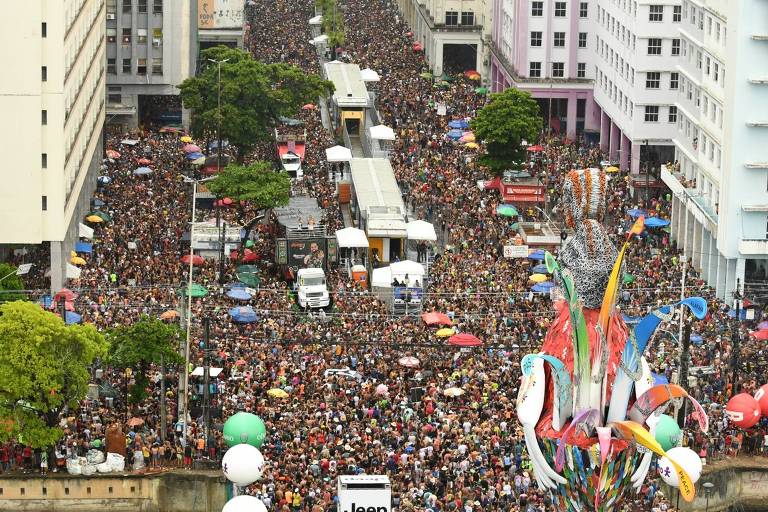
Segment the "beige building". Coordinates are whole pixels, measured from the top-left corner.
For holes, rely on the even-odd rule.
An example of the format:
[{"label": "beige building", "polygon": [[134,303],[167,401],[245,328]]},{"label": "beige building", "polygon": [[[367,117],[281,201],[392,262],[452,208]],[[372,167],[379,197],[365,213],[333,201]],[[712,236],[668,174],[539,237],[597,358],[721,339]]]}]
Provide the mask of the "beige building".
[{"label": "beige building", "polygon": [[0,78],[0,111],[4,120],[0,125],[0,153],[3,157],[3,185],[0,189],[0,249],[22,244],[51,243],[51,287],[61,286],[64,282],[69,250],[77,239],[79,222],[88,209],[90,196],[95,186],[102,150],[102,131],[105,113],[105,0],[26,0],[13,3],[13,13],[0,18],[0,60],[4,68]]}]

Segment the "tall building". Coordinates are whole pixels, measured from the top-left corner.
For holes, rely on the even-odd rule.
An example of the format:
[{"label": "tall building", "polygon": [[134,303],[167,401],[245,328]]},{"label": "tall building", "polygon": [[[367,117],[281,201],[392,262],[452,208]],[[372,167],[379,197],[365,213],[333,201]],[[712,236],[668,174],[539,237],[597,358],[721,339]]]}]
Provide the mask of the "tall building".
[{"label": "tall building", "polygon": [[679,26],[681,53],[676,69],[681,80],[675,102],[677,110],[676,132],[673,136],[677,166],[662,166],[662,179],[674,193],[671,235],[721,298],[730,299],[737,282],[746,283],[751,297],[763,298],[767,295],[768,249],[768,3],[760,0],[683,0],[682,5],[682,21]]},{"label": "tall building", "polygon": [[177,86],[185,79],[194,74],[197,55],[197,0],[106,0],[106,29],[107,105],[108,123],[120,125],[124,128],[133,128],[140,124],[179,125],[183,124],[181,103]]},{"label": "tall building", "polygon": [[493,0],[492,13],[490,88],[495,92],[511,87],[529,91],[538,102],[545,121],[545,128],[555,133],[563,133],[572,138],[578,135],[591,133],[596,141],[599,122],[593,96],[594,67],[590,65],[590,55],[596,51],[594,33],[595,1],[511,0]]},{"label": "tall building", "polygon": [[[676,131],[677,111],[675,103],[680,83],[680,73],[676,68],[682,48],[678,31],[682,17],[681,0],[673,0],[655,3],[626,0],[598,0],[596,4],[594,65],[595,69],[595,98],[600,110],[600,145],[608,152],[610,159],[620,162],[622,168],[631,168],[633,176],[633,190],[650,185],[650,176],[658,176],[658,165],[673,160],[675,150],[672,141]],[[641,170],[647,175],[639,180],[637,175]],[[653,184],[661,184],[655,178]]]},{"label": "tall building", "polygon": [[87,212],[102,156],[102,134],[105,115],[105,0],[63,0],[55,1],[30,0],[13,4],[13,15],[4,15],[0,21],[0,60],[4,65],[0,77],[0,111],[4,114],[0,127],[0,148],[2,152],[5,181],[0,190],[0,244],[4,249],[20,244],[51,243],[51,287],[60,287],[65,279],[69,252],[77,238],[80,218]]},{"label": "tall building", "polygon": [[427,61],[436,76],[441,76],[444,72],[453,73],[474,70],[480,71],[484,76],[488,61],[486,39],[490,32],[490,0],[398,0],[398,5],[405,20],[414,32],[414,51],[423,51]]}]

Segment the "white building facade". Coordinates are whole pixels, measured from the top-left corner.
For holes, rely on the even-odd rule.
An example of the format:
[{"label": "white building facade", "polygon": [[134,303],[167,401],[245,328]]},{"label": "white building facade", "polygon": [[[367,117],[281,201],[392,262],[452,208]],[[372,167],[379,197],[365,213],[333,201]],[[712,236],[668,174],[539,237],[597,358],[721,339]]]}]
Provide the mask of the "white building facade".
[{"label": "white building facade", "polygon": [[677,69],[680,75],[680,88],[675,104],[678,110],[677,132],[674,138],[678,166],[662,168],[662,178],[673,192],[672,238],[683,248],[705,280],[716,289],[719,298],[730,299],[738,281],[744,284],[750,296],[759,298],[767,294],[765,284],[768,267],[768,4],[759,0],[684,0],[682,4],[683,21],[680,26],[681,56]]},{"label": "white building facade", "polygon": [[77,239],[79,222],[88,209],[90,196],[94,190],[103,148],[102,136],[105,114],[105,0],[63,0],[59,1],[29,0],[13,4],[13,15],[4,16],[0,22],[0,58],[5,68],[0,75],[0,107],[4,120],[0,125],[0,150],[4,156],[5,184],[0,191],[0,247],[6,250],[16,245],[51,243],[51,287],[60,287],[66,277],[69,250]]}]

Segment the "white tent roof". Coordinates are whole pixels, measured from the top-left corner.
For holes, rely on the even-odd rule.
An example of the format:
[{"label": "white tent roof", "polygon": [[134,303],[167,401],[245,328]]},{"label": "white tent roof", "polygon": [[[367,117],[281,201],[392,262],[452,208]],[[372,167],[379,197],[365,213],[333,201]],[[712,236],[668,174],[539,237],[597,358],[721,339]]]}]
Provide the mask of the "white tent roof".
[{"label": "white tent roof", "polygon": [[363,230],[352,227],[349,227],[336,231],[335,235],[339,245],[339,247],[351,248],[352,247],[369,247],[369,243],[365,233]]},{"label": "white tent roof", "polygon": [[408,240],[419,240],[436,241],[437,237],[436,232],[432,224],[422,220],[409,221],[406,226]]},{"label": "white tent roof", "polygon": [[[216,378],[223,370],[223,368],[211,367],[209,369],[209,377]],[[204,377],[204,367],[198,366],[190,374],[191,376]]]},{"label": "white tent roof", "polygon": [[403,260],[405,261],[395,262],[390,265],[391,276],[401,277],[407,274],[411,277],[418,276],[423,276],[425,272],[424,266],[422,264],[409,260]]},{"label": "white tent roof", "polygon": [[328,36],[324,34],[314,38],[310,41],[312,44],[316,44],[327,41],[328,40]]},{"label": "white tent roof", "polygon": [[88,226],[80,222],[78,227],[79,233],[79,237],[84,238],[93,239],[94,234],[94,230]]},{"label": "white tent roof", "polygon": [[318,15],[308,20],[309,25],[321,25],[323,19],[322,15]]},{"label": "white tent roof", "polygon": [[361,70],[360,74],[361,78],[364,82],[376,82],[380,81],[380,75],[375,71],[369,68],[364,68],[366,69]]},{"label": "white tent roof", "polygon": [[81,274],[81,269],[78,267],[67,262],[66,267],[66,278],[69,279],[79,279]]},{"label": "white tent roof", "polygon": [[372,139],[387,140],[395,140],[395,134],[392,128],[384,125],[378,125],[370,128],[370,134]]},{"label": "white tent roof", "polygon": [[348,162],[352,160],[352,153],[350,149],[340,145],[336,145],[336,146],[326,149],[326,160],[329,162]]},{"label": "white tent roof", "polygon": [[373,269],[371,283],[371,287],[378,287],[389,288],[391,287],[392,277],[390,267],[382,267]]}]

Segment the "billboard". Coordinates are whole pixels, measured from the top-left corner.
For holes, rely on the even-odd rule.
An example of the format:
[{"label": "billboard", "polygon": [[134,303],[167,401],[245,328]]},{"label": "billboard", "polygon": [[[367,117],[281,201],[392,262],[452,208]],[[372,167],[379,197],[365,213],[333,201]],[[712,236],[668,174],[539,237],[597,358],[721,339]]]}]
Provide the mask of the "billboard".
[{"label": "billboard", "polygon": [[241,29],[243,25],[244,14],[243,16],[244,4],[243,0],[198,0],[198,29]]},{"label": "billboard", "polygon": [[335,238],[328,238],[316,237],[318,238],[298,239],[276,239],[276,263],[290,266],[295,269],[306,268],[322,268],[326,269],[328,264],[336,262],[337,256],[337,242]]},{"label": "billboard", "polygon": [[347,475],[338,476],[338,492],[339,504],[337,510],[341,512],[391,512],[391,487],[387,477],[378,475],[361,475],[357,476]]}]

